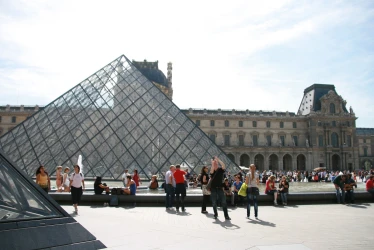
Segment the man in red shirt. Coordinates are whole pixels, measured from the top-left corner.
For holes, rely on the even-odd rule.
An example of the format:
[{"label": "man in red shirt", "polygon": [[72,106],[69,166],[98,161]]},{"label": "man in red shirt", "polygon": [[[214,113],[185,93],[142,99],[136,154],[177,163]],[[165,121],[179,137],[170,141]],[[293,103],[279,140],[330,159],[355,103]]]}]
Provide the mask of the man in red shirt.
[{"label": "man in red shirt", "polygon": [[366,185],[366,189],[373,197],[374,199],[374,175],[371,175],[369,179],[367,180]]},{"label": "man in red shirt", "polygon": [[[176,209],[178,213],[180,204],[181,202],[182,211],[185,212],[184,200],[186,195],[185,178],[186,172],[181,170],[180,167],[180,165],[176,165],[176,170],[173,175],[176,183],[175,193],[176,199]],[[181,201],[180,198],[180,194],[181,196]]]}]

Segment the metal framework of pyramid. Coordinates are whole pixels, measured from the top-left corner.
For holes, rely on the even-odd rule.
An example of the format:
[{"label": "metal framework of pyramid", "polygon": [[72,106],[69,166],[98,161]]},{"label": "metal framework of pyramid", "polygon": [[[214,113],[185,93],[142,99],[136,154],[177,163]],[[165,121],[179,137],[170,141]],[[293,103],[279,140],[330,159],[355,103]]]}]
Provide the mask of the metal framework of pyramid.
[{"label": "metal framework of pyramid", "polygon": [[199,173],[202,167],[210,164],[210,159],[214,156],[218,156],[226,165],[229,171],[239,171],[238,167],[225,154],[222,150],[161,91],[138,70],[123,54],[118,58],[83,81],[49,104],[9,132],[0,138],[0,148],[23,170],[30,176],[34,176],[38,165],[44,165],[49,173],[53,173],[56,167],[60,165],[72,167],[77,161],[79,155],[83,156],[84,173],[86,177],[102,176],[107,179],[119,179],[126,168],[131,172],[136,168],[143,179],[150,179],[152,175],[157,174],[161,180],[171,165],[184,163],[193,173]]}]

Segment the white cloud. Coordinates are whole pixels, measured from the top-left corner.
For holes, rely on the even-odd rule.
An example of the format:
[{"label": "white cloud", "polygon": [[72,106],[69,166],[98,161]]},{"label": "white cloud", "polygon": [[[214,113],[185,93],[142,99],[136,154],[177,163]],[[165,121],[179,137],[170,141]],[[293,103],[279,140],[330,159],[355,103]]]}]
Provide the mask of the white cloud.
[{"label": "white cloud", "polygon": [[[360,39],[337,46],[334,30],[344,30],[344,26],[357,27],[373,18],[373,10],[369,0],[353,6],[349,2],[331,3],[324,1],[277,1],[192,1],[186,2],[162,1],[13,1],[0,3],[0,46],[4,49],[0,55],[0,84],[2,92],[1,104],[46,104],[54,99],[123,53],[131,60],[159,60],[159,67],[166,73],[166,62],[173,61],[174,102],[182,108],[210,108],[279,110],[296,112],[304,89],[315,82],[339,85],[344,78],[349,86],[356,79],[342,61],[333,61],[341,54],[342,50],[349,51],[360,43]],[[359,100],[351,96],[369,96],[365,91],[353,89],[342,97],[349,99],[356,112],[364,107],[359,106]],[[373,65],[373,51],[367,57],[347,55],[346,61],[354,60],[365,65],[366,69]],[[304,48],[319,56],[318,60],[296,55]],[[373,85],[372,75],[360,79],[366,87]],[[364,121],[366,127],[374,122],[361,115],[359,120]],[[339,93],[343,93],[344,85],[336,86]],[[282,58],[270,53],[286,53]],[[373,105],[371,98],[367,97],[367,105]],[[338,71],[341,64],[345,72]],[[368,27],[365,32],[374,31]],[[297,63],[291,60],[297,56]],[[322,57],[327,63],[321,64]]]}]

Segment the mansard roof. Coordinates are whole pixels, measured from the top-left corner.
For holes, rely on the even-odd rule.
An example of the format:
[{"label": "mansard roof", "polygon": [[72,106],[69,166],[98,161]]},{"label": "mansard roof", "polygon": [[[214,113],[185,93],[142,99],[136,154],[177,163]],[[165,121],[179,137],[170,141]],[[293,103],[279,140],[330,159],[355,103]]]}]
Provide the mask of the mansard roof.
[{"label": "mansard roof", "polygon": [[240,110],[230,109],[232,110],[226,109],[195,109],[189,108],[191,109],[182,109],[180,110],[186,114],[203,115],[231,115],[246,116],[244,115],[253,116],[267,116],[282,117],[286,117],[288,116],[293,117],[297,115],[293,112],[272,111],[254,110]]},{"label": "mansard roof", "polygon": [[356,135],[361,136],[359,135],[363,135],[374,136],[374,128],[356,128]]}]

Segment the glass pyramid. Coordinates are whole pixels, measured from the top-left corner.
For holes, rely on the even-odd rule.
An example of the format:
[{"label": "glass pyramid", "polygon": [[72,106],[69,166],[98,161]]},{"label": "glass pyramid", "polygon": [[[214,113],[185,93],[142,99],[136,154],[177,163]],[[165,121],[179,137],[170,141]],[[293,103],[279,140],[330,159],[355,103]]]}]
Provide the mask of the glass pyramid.
[{"label": "glass pyramid", "polygon": [[35,191],[36,187],[34,187],[32,183],[23,177],[0,152],[0,222],[18,221],[21,220],[45,218],[62,217],[64,214],[55,207],[50,204],[42,194]]},{"label": "glass pyramid", "polygon": [[82,154],[85,177],[101,176],[107,179],[120,179],[124,169],[128,169],[131,174],[136,168],[142,179],[149,179],[154,174],[158,175],[161,180],[171,164],[180,164],[189,168],[191,173],[199,173],[203,165],[209,165],[212,156],[218,156],[226,165],[228,171],[236,172],[240,169],[229,159],[221,149],[217,146],[161,91],[138,70],[126,57],[122,55],[71,89],[41,110],[0,138],[0,147],[20,168],[33,177],[38,166],[43,164],[50,175],[58,165],[71,167],[77,163],[78,156]]}]

